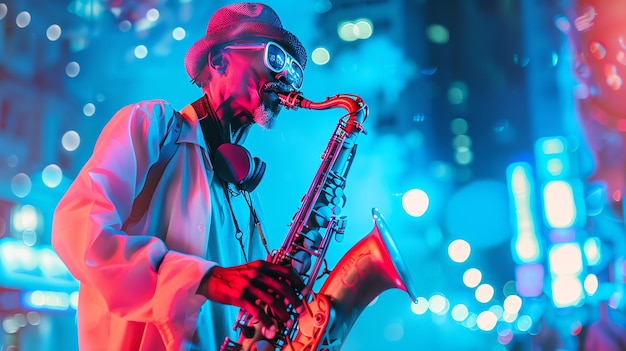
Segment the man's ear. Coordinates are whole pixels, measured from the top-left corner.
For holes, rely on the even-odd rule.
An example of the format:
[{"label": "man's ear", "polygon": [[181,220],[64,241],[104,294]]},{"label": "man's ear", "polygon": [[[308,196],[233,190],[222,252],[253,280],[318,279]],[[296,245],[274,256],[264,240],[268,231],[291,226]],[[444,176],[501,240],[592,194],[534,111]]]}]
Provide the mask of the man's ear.
[{"label": "man's ear", "polygon": [[227,58],[223,55],[221,50],[219,50],[209,55],[209,62],[210,66],[221,74],[225,74],[224,73],[228,64],[228,62]]}]

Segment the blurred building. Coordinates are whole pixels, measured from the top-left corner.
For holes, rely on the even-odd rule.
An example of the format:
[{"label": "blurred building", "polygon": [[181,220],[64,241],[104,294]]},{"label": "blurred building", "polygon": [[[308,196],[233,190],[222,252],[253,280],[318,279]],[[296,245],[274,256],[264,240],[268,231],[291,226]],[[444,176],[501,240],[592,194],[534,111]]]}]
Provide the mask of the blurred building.
[{"label": "blurred building", "polygon": [[[78,107],[64,90],[66,66],[70,60],[69,40],[65,37],[61,38],[60,26],[40,20],[44,16],[67,18],[64,7],[25,1],[10,1],[0,4],[1,23],[0,30],[0,141],[0,254],[0,318],[2,325],[0,344],[7,350],[41,350],[76,349],[75,326],[76,293],[78,285],[49,245],[52,210],[62,191],[57,188],[66,181],[62,171],[71,172],[75,165],[68,153],[72,146],[71,123]],[[69,335],[60,339],[57,335]]]}]

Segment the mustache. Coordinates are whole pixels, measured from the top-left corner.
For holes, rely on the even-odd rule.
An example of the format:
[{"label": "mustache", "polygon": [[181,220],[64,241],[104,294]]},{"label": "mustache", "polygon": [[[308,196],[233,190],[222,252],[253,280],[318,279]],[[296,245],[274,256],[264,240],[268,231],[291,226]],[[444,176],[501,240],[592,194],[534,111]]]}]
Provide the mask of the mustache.
[{"label": "mustache", "polygon": [[287,94],[293,91],[293,89],[291,86],[279,81],[272,81],[264,84],[260,89],[259,93],[262,97],[265,94],[272,93],[276,93]]},{"label": "mustache", "polygon": [[281,110],[282,106],[278,97],[277,93],[287,94],[293,90],[291,86],[281,82],[272,81],[274,82],[267,82],[260,88],[259,93],[261,100],[262,105],[270,111],[276,114]]}]

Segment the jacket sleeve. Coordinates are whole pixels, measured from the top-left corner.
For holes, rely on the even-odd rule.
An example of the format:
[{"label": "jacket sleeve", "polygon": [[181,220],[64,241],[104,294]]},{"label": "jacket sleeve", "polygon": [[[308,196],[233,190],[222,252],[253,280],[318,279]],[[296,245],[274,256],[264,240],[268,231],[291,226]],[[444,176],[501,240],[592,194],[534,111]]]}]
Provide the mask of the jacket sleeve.
[{"label": "jacket sleeve", "polygon": [[99,291],[111,312],[132,321],[149,322],[161,322],[165,319],[178,319],[181,324],[186,315],[195,311],[206,300],[202,296],[195,294],[202,276],[214,264],[201,258],[173,251],[168,251],[163,241],[151,233],[126,233],[122,231],[123,222],[129,216],[133,202],[143,185],[150,166],[158,160],[160,144],[167,132],[168,122],[174,118],[174,111],[169,105],[161,101],[150,101],[127,106],[118,111],[102,131],[91,156],[55,209],[52,230],[52,244],[72,273],[81,283],[90,285]]}]

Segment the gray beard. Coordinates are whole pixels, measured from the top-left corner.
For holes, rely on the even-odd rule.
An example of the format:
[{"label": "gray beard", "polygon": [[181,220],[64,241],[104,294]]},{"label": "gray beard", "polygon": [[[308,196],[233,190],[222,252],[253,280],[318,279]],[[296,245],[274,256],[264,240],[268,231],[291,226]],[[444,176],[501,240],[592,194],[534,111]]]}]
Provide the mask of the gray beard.
[{"label": "gray beard", "polygon": [[276,114],[270,111],[262,104],[253,110],[253,121],[263,129],[267,130],[271,129],[274,124]]}]

